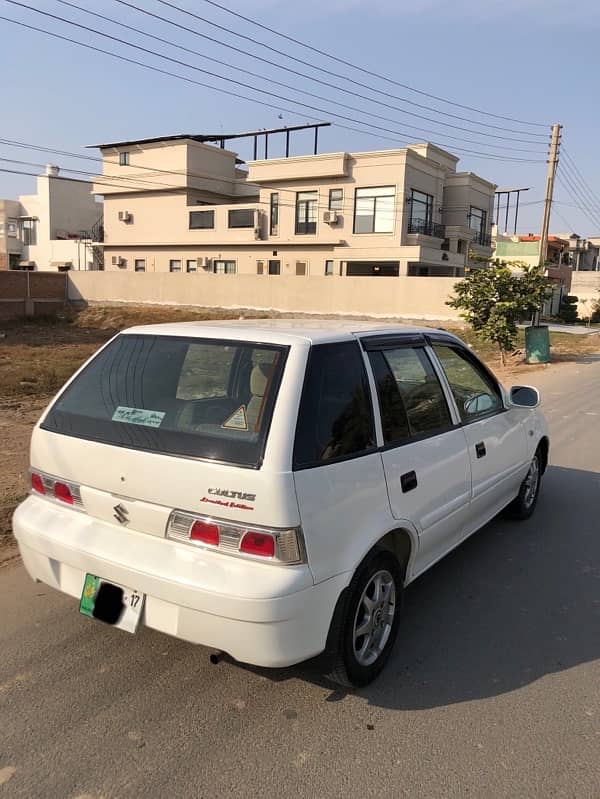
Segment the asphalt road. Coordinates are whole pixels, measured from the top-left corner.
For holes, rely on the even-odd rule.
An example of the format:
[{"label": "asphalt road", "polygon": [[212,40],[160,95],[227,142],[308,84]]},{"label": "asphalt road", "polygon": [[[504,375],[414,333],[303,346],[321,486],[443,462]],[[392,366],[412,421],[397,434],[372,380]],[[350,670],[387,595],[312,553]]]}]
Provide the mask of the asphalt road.
[{"label": "asphalt road", "polygon": [[144,629],[133,637],[79,616],[76,602],[30,581],[20,564],[0,570],[0,799],[94,799],[119,797],[278,797],[423,797],[600,798],[600,356],[589,356],[584,363],[532,374],[529,380],[542,388],[552,436],[551,465],[545,477],[536,516],[525,524],[496,520],[408,589],[401,637],[386,671],[375,684],[354,694],[335,691],[301,668],[271,673],[226,663],[210,666],[207,651]]}]

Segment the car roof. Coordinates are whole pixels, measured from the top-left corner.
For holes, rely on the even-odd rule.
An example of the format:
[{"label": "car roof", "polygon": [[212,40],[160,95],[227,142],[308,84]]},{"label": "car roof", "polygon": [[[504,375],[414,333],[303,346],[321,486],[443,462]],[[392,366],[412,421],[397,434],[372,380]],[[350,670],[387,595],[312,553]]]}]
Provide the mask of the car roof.
[{"label": "car roof", "polygon": [[344,319],[280,318],[282,319],[256,319],[180,322],[138,326],[127,329],[121,332],[128,334],[161,335],[227,339],[270,343],[291,344],[295,340],[304,340],[313,344],[348,340],[355,336],[396,334],[400,336],[423,335],[442,332],[450,338],[456,339],[455,335],[436,328],[403,325],[396,323],[379,323],[375,320],[371,321],[355,321]]}]

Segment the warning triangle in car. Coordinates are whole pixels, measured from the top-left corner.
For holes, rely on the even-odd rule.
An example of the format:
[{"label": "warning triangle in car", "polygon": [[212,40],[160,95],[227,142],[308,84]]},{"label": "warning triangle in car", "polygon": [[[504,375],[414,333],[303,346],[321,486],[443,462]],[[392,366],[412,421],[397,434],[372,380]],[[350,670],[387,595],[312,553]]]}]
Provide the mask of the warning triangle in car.
[{"label": "warning triangle in car", "polygon": [[248,431],[248,427],[246,409],[244,405],[242,405],[222,424],[222,428],[227,429]]}]

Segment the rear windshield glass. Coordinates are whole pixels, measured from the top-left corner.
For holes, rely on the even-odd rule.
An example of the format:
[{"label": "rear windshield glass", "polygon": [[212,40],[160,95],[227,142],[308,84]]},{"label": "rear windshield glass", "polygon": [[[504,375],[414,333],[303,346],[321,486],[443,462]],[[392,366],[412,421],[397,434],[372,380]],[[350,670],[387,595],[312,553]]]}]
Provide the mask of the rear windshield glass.
[{"label": "rear windshield glass", "polygon": [[100,352],[58,399],[42,424],[43,429],[63,434],[125,447],[169,454],[210,459],[257,468],[260,464],[288,348],[255,343],[177,337],[125,334],[118,337]]}]

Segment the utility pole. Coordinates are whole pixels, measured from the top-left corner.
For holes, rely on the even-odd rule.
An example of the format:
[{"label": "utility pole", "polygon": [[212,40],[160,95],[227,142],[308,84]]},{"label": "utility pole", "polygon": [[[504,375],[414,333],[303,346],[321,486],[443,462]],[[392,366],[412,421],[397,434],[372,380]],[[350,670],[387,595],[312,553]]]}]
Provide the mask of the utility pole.
[{"label": "utility pole", "polygon": [[544,266],[546,262],[548,245],[548,238],[554,185],[560,147],[560,141],[562,126],[556,123],[552,126],[552,130],[549,155],[543,218],[540,244],[539,265]]}]

